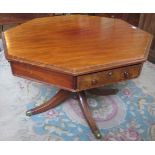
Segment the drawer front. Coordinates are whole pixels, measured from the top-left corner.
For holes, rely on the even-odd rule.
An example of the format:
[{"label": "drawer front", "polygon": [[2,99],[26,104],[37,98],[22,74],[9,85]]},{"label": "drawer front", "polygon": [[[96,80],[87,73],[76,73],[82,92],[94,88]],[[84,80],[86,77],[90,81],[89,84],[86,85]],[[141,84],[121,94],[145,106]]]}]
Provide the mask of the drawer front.
[{"label": "drawer front", "polygon": [[113,69],[105,71],[103,71],[91,74],[83,75],[79,76],[77,79],[77,86],[78,90],[83,90],[92,88],[99,87],[103,85],[117,82],[125,80],[130,80],[128,79],[136,78],[140,73],[142,66],[142,64],[138,64],[136,65],[135,65]]}]

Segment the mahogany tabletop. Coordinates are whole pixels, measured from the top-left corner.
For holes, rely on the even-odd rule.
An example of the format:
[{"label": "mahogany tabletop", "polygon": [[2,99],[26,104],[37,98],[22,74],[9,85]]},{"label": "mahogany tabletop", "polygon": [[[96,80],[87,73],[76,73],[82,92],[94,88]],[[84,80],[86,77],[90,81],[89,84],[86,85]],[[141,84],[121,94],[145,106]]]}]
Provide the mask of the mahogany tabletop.
[{"label": "mahogany tabletop", "polygon": [[80,15],[71,15],[67,16],[62,16],[50,17],[38,18],[31,20],[16,27],[12,28],[8,30],[3,33],[3,39],[5,40],[6,48],[6,55],[9,60],[22,62],[43,67],[60,72],[73,75],[80,75],[94,72],[99,71],[105,69],[114,68],[125,65],[132,64],[146,60],[152,37],[149,33],[143,31],[138,28],[131,25],[122,20],[118,19],[109,18],[92,16]]}]

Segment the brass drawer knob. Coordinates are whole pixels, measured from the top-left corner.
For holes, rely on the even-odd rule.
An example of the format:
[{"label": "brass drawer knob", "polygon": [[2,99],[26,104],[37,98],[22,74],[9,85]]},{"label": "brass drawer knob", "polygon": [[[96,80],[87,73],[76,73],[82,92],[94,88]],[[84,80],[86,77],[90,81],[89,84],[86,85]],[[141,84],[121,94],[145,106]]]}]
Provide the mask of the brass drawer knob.
[{"label": "brass drawer knob", "polygon": [[124,72],[124,78],[127,78],[125,79],[129,78],[129,73],[128,72]]},{"label": "brass drawer knob", "polygon": [[95,79],[93,79],[91,82],[92,85],[95,85],[99,82]]},{"label": "brass drawer knob", "polygon": [[112,72],[108,72],[108,75],[111,76],[112,76],[113,73]]}]

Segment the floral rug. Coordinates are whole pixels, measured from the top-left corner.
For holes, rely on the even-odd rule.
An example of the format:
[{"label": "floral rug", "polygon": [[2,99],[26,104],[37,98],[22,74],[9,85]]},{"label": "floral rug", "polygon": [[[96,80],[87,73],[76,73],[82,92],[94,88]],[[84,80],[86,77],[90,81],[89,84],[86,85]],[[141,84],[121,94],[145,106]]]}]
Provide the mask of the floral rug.
[{"label": "floral rug", "polygon": [[[57,87],[46,85],[17,77],[12,75],[9,63],[5,59],[2,46],[2,42],[0,40],[0,140],[23,140],[27,141],[50,140],[82,140],[80,141],[96,140],[87,124],[79,107],[78,101],[73,96],[59,106],[47,112],[30,117],[25,116],[25,111],[46,101],[52,97],[58,90]],[[108,86],[109,87],[114,87],[119,89],[119,93],[115,95],[99,97],[87,94],[90,106],[94,117],[103,136],[102,140],[106,141],[115,140],[134,140],[132,141],[141,140],[155,140],[155,69],[155,65],[149,62],[146,62],[143,67],[140,77],[136,79]]]}]

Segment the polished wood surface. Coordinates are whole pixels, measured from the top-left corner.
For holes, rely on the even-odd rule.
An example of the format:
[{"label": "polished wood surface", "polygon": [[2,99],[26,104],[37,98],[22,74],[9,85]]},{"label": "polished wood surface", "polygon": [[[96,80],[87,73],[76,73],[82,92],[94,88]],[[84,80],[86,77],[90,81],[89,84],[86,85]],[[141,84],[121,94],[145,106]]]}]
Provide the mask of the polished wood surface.
[{"label": "polished wood surface", "polygon": [[143,64],[139,64],[113,69],[92,73],[87,74],[78,76],[73,76],[66,74],[46,69],[42,67],[34,66],[30,64],[26,64],[19,62],[12,61],[11,63],[12,73],[16,76],[27,78],[32,80],[39,81],[49,84],[52,84],[56,86],[70,91],[75,92],[83,90],[87,90],[87,89],[99,87],[105,85],[122,81],[127,80],[138,77],[141,71],[142,65]]},{"label": "polished wood surface", "polygon": [[114,18],[121,19],[135,26],[138,26],[139,23],[140,13],[96,13],[93,15],[104,17]]},{"label": "polished wood surface", "polygon": [[55,70],[59,72],[66,73],[75,76],[118,67],[131,64],[143,62],[147,59],[148,51],[152,38],[150,34],[139,29],[121,20],[102,17],[90,16],[82,15],[73,15],[69,16],[64,16],[50,17],[40,18],[34,19],[30,21],[8,30],[4,32],[3,36],[3,40],[6,44],[6,49],[5,49],[7,58],[11,61],[18,61],[22,62],[26,64],[31,64],[35,66],[40,66],[48,69]]},{"label": "polished wood surface", "polygon": [[56,107],[58,105],[63,102],[67,99],[68,99],[71,93],[71,92],[64,90],[59,90],[54,97],[53,96],[50,100],[43,104],[39,106],[27,111],[26,114],[28,116],[34,115],[40,113],[44,112],[51,109],[52,108]]},{"label": "polished wood surface", "polygon": [[66,89],[72,91],[76,90],[75,83],[75,77],[72,76],[67,74],[63,74],[55,71],[48,70],[44,68],[36,66],[34,66],[30,64],[25,64],[20,62],[12,61],[11,63],[12,73],[16,76],[17,76],[30,79],[33,80],[40,81],[48,84],[52,84],[58,87]]},{"label": "polished wood surface", "polygon": [[101,138],[101,134],[98,128],[94,119],[93,118],[88,104],[86,95],[84,91],[80,91],[82,92],[77,93],[79,100],[80,105],[84,115],[92,131],[96,137],[97,138]]},{"label": "polished wood surface", "polygon": [[91,89],[89,88],[99,87],[108,84],[110,84],[118,82],[127,80],[138,77],[140,73],[142,66],[142,64],[136,64],[138,65],[133,65],[119,68],[106,70],[106,71],[97,72],[95,73],[82,75],[77,77],[77,89],[80,90]]}]

